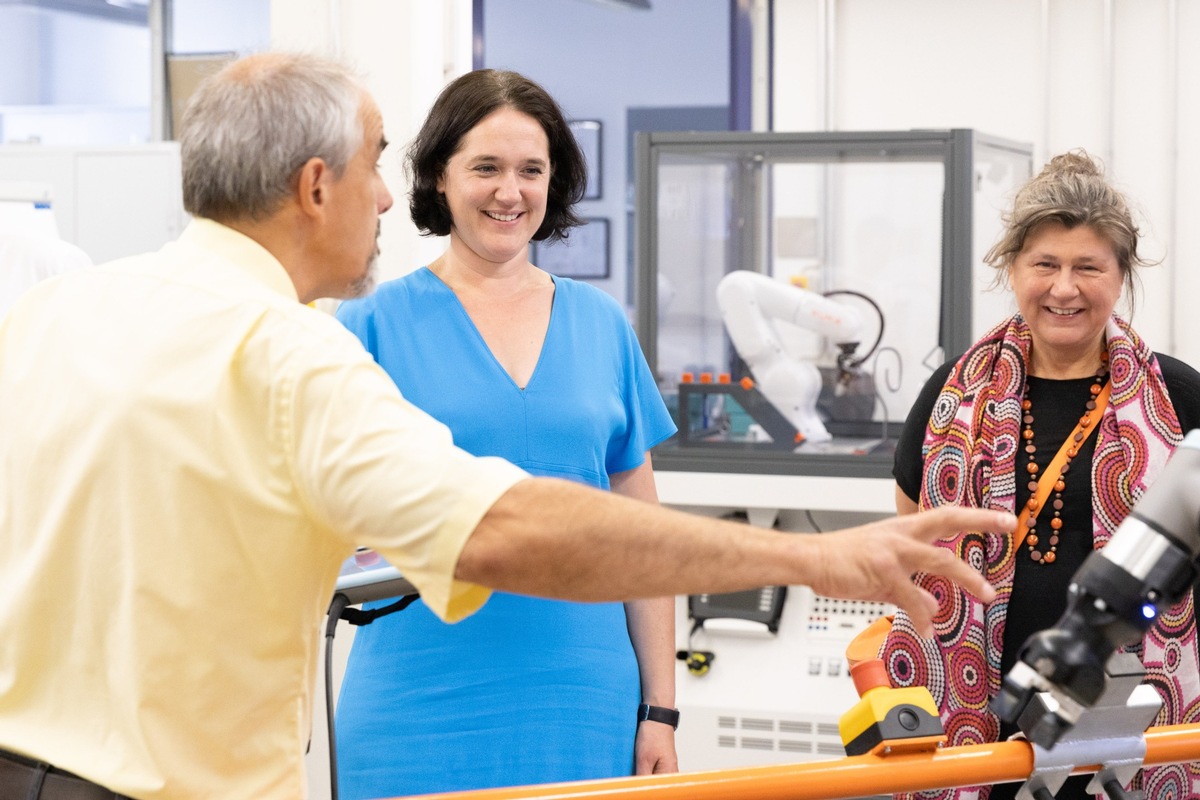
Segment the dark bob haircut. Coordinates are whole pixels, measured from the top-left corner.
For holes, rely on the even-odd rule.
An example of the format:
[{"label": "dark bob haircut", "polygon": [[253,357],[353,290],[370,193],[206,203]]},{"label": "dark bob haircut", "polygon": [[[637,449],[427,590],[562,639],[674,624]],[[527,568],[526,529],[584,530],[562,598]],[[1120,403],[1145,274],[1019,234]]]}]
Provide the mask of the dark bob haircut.
[{"label": "dark bob haircut", "polygon": [[412,185],[409,196],[411,218],[423,235],[445,236],[451,232],[452,218],[446,199],[437,189],[437,184],[452,156],[460,149],[463,137],[488,115],[501,108],[512,108],[536,119],[547,135],[550,161],[550,177],[545,218],[532,238],[536,241],[565,239],[571,228],[584,224],[572,207],[582,198],[586,188],[587,170],[585,159],[559,105],[540,85],[516,72],[485,69],[467,73],[447,85],[435,102],[419,132],[408,148],[406,161]]}]

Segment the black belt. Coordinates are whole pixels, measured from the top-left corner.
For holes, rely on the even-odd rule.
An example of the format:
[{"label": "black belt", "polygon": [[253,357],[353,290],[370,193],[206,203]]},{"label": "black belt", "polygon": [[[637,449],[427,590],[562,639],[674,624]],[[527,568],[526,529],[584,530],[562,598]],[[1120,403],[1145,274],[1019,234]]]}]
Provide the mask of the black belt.
[{"label": "black belt", "polygon": [[131,800],[123,796],[74,774],[4,750],[0,750],[0,798],[16,800]]}]

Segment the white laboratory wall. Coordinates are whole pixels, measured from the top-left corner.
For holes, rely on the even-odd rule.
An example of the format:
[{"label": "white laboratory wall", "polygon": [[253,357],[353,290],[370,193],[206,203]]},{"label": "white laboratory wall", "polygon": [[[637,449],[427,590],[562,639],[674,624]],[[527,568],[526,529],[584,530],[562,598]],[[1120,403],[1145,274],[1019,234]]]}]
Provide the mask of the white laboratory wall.
[{"label": "white laboratory wall", "polygon": [[176,54],[190,54],[232,52],[247,54],[265,50],[271,45],[270,0],[170,0],[171,33],[169,51]]},{"label": "white laboratory wall", "polygon": [[1162,263],[1141,273],[1143,291],[1132,321],[1153,347],[1200,365],[1200,319],[1189,310],[1200,286],[1200,275],[1187,266],[1200,258],[1200,233],[1191,222],[1200,210],[1200,158],[1188,145],[1200,130],[1200,97],[1192,89],[1200,78],[1200,54],[1179,45],[1200,36],[1200,6],[1174,0],[904,0],[774,0],[773,109],[776,130],[903,130],[917,128],[969,128],[1033,144],[1037,166],[1056,153],[1082,146],[1105,162],[1111,179],[1130,196],[1141,219],[1144,254]]},{"label": "white laboratory wall", "polygon": [[396,202],[394,208],[381,219],[380,280],[402,276],[435,258],[444,247],[444,242],[419,236],[409,218],[402,156],[407,144],[415,134],[438,93],[448,81],[471,69],[472,0],[443,0],[439,2],[395,2],[391,0],[271,0],[271,41],[274,48],[314,52],[346,60],[360,73],[383,114],[386,137],[390,143],[381,160],[383,174]]},{"label": "white laboratory wall", "polygon": [[[34,104],[40,102],[43,71],[37,68],[40,62],[40,44],[42,33],[42,17],[34,8],[14,7],[0,8],[0,106]],[[3,131],[0,127],[0,141],[3,141]]]}]

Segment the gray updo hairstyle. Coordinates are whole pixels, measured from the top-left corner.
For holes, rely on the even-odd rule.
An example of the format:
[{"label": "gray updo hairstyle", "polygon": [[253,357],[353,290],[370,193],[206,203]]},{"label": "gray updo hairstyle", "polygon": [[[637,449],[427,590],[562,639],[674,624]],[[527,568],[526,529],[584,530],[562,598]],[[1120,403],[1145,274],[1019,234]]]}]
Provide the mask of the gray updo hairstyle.
[{"label": "gray updo hairstyle", "polygon": [[984,262],[1001,271],[1000,280],[1022,250],[1029,235],[1043,223],[1056,222],[1069,229],[1084,224],[1111,242],[1123,277],[1130,307],[1134,307],[1136,288],[1135,268],[1150,265],[1137,254],[1139,233],[1124,195],[1108,183],[1098,162],[1080,148],[1053,157],[1040,173],[1025,184],[1017,193],[1012,209],[1002,217],[1006,231],[984,257]]}]

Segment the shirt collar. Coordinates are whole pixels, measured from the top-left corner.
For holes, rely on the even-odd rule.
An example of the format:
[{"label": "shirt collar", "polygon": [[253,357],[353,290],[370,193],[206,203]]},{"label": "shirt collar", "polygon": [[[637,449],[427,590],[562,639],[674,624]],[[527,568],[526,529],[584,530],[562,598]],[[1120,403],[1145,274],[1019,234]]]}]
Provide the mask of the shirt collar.
[{"label": "shirt collar", "polygon": [[279,260],[260,244],[251,238],[227,226],[206,218],[193,218],[177,241],[187,246],[198,248],[213,252],[232,263],[272,290],[294,301],[299,301],[295,285]]}]

